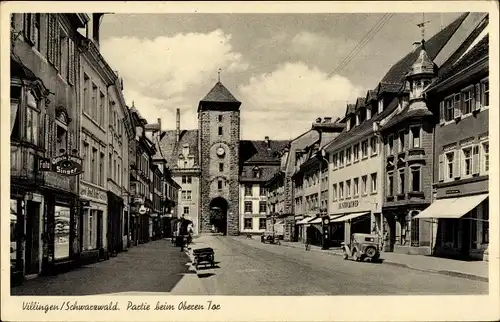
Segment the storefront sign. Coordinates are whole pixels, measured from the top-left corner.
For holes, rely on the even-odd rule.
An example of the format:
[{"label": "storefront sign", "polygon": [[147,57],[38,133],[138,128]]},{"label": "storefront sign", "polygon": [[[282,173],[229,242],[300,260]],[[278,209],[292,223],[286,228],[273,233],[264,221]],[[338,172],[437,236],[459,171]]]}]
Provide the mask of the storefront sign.
[{"label": "storefront sign", "polygon": [[460,190],[456,189],[452,190],[446,190],[445,193],[448,194],[456,194],[460,193]]},{"label": "storefront sign", "polygon": [[80,196],[96,199],[103,202],[107,202],[107,197],[105,192],[101,191],[98,189],[81,183],[80,190]]},{"label": "storefront sign", "polygon": [[357,207],[359,206],[359,202],[358,200],[354,200],[352,201],[348,201],[340,203],[339,204],[339,209],[341,209]]},{"label": "storefront sign", "polygon": [[38,158],[38,170],[41,171],[50,171],[52,168],[49,158],[39,157]]},{"label": "storefront sign", "polygon": [[52,159],[52,170],[60,174],[71,176],[77,175],[82,173],[82,160],[80,157],[67,154],[63,154]]}]

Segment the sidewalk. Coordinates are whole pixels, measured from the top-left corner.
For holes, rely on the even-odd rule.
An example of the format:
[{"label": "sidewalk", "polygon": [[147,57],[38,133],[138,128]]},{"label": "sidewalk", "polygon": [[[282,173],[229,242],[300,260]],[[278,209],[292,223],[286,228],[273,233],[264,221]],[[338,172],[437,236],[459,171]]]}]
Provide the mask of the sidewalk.
[{"label": "sidewalk", "polygon": [[[482,261],[463,261],[437,257],[418,255],[409,255],[405,254],[382,252],[381,258],[385,264],[403,267],[410,269],[436,273],[446,275],[459,277],[488,282],[489,270],[489,263]],[[310,251],[322,252],[331,255],[336,255],[341,256],[342,252],[340,248],[332,248],[328,250],[322,250],[321,247],[311,245]],[[301,249],[305,251],[305,245],[299,242],[292,242],[280,241],[281,245],[287,247],[291,247]]]}]

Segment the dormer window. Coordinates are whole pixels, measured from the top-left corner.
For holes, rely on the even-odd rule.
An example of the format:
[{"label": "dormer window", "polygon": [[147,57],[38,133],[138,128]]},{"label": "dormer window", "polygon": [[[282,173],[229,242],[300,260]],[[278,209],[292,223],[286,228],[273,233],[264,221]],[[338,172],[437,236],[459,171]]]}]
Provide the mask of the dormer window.
[{"label": "dormer window", "polygon": [[189,153],[189,145],[186,144],[184,145],[183,146],[182,154],[185,156],[187,156]]},{"label": "dormer window", "polygon": [[[362,115],[358,114],[356,116],[356,126],[360,126],[358,125],[360,124],[362,120],[361,121],[361,116]],[[362,111],[358,112],[361,113],[361,112]]]},{"label": "dormer window", "polygon": [[371,114],[372,110],[371,112],[371,107],[367,107],[366,112],[366,118],[367,120],[371,119]]},{"label": "dormer window", "polygon": [[351,121],[349,117],[346,121],[346,131],[349,131],[351,128]]},{"label": "dormer window", "polygon": [[384,108],[384,104],[383,99],[382,97],[378,102],[378,113],[382,113]]},{"label": "dormer window", "polygon": [[256,168],[253,169],[253,178],[260,178],[261,174],[261,173],[260,169],[256,167]]}]

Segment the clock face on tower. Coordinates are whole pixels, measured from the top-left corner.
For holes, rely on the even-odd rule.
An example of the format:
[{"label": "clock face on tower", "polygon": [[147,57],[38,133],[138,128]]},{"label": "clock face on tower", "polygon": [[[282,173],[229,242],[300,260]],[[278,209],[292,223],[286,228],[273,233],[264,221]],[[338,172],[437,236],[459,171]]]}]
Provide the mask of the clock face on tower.
[{"label": "clock face on tower", "polygon": [[218,147],[220,148],[217,148],[216,152],[218,156],[223,156],[225,153],[225,151],[223,147]]}]

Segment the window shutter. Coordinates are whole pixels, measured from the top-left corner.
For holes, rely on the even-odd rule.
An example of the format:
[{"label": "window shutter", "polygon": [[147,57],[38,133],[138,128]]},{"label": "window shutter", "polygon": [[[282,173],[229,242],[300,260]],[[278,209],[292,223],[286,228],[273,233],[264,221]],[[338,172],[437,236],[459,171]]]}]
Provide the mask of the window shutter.
[{"label": "window shutter", "polygon": [[438,171],[439,177],[439,181],[444,181],[444,156],[445,155],[441,154],[439,156],[439,167]]},{"label": "window shutter", "polygon": [[480,83],[479,83],[475,85],[475,101],[474,110],[479,110],[481,107],[481,88]]},{"label": "window shutter", "polygon": [[453,170],[454,176],[455,178],[459,178],[461,175],[461,157],[462,151],[460,150],[456,150],[454,153],[454,159]]},{"label": "window shutter", "polygon": [[54,63],[53,56],[53,47],[54,49],[53,42],[53,36],[52,38],[53,32],[53,18],[52,14],[48,14],[47,27],[47,57],[48,61],[52,64]]},{"label": "window shutter", "polygon": [[445,122],[445,102],[444,100],[440,102],[439,109],[440,120],[440,124],[444,124]]},{"label": "window shutter", "polygon": [[29,38],[32,44],[36,43],[35,42],[35,26],[36,14],[30,14],[30,38]]},{"label": "window shutter", "polygon": [[480,160],[479,149],[479,145],[475,145],[473,146],[472,155],[472,174],[475,175],[479,174],[480,168]]},{"label": "window shutter", "polygon": [[57,68],[60,69],[61,65],[61,61],[60,60],[61,56],[60,47],[60,28],[56,20],[54,23],[54,63]]},{"label": "window shutter", "polygon": [[68,49],[69,53],[68,58],[68,79],[71,84],[74,84],[75,78],[75,59],[74,42],[72,38],[68,38]]},{"label": "window shutter", "polygon": [[461,113],[461,94],[456,94],[454,100],[454,118],[456,118],[460,117]]},{"label": "window shutter", "polygon": [[54,120],[52,119],[50,119],[49,134],[50,148],[49,153],[49,157],[54,157],[56,153],[56,124]]},{"label": "window shutter", "polygon": [[50,157],[50,141],[49,137],[50,129],[50,118],[48,114],[45,115],[44,126],[44,147],[46,150],[46,156],[49,157]]}]

